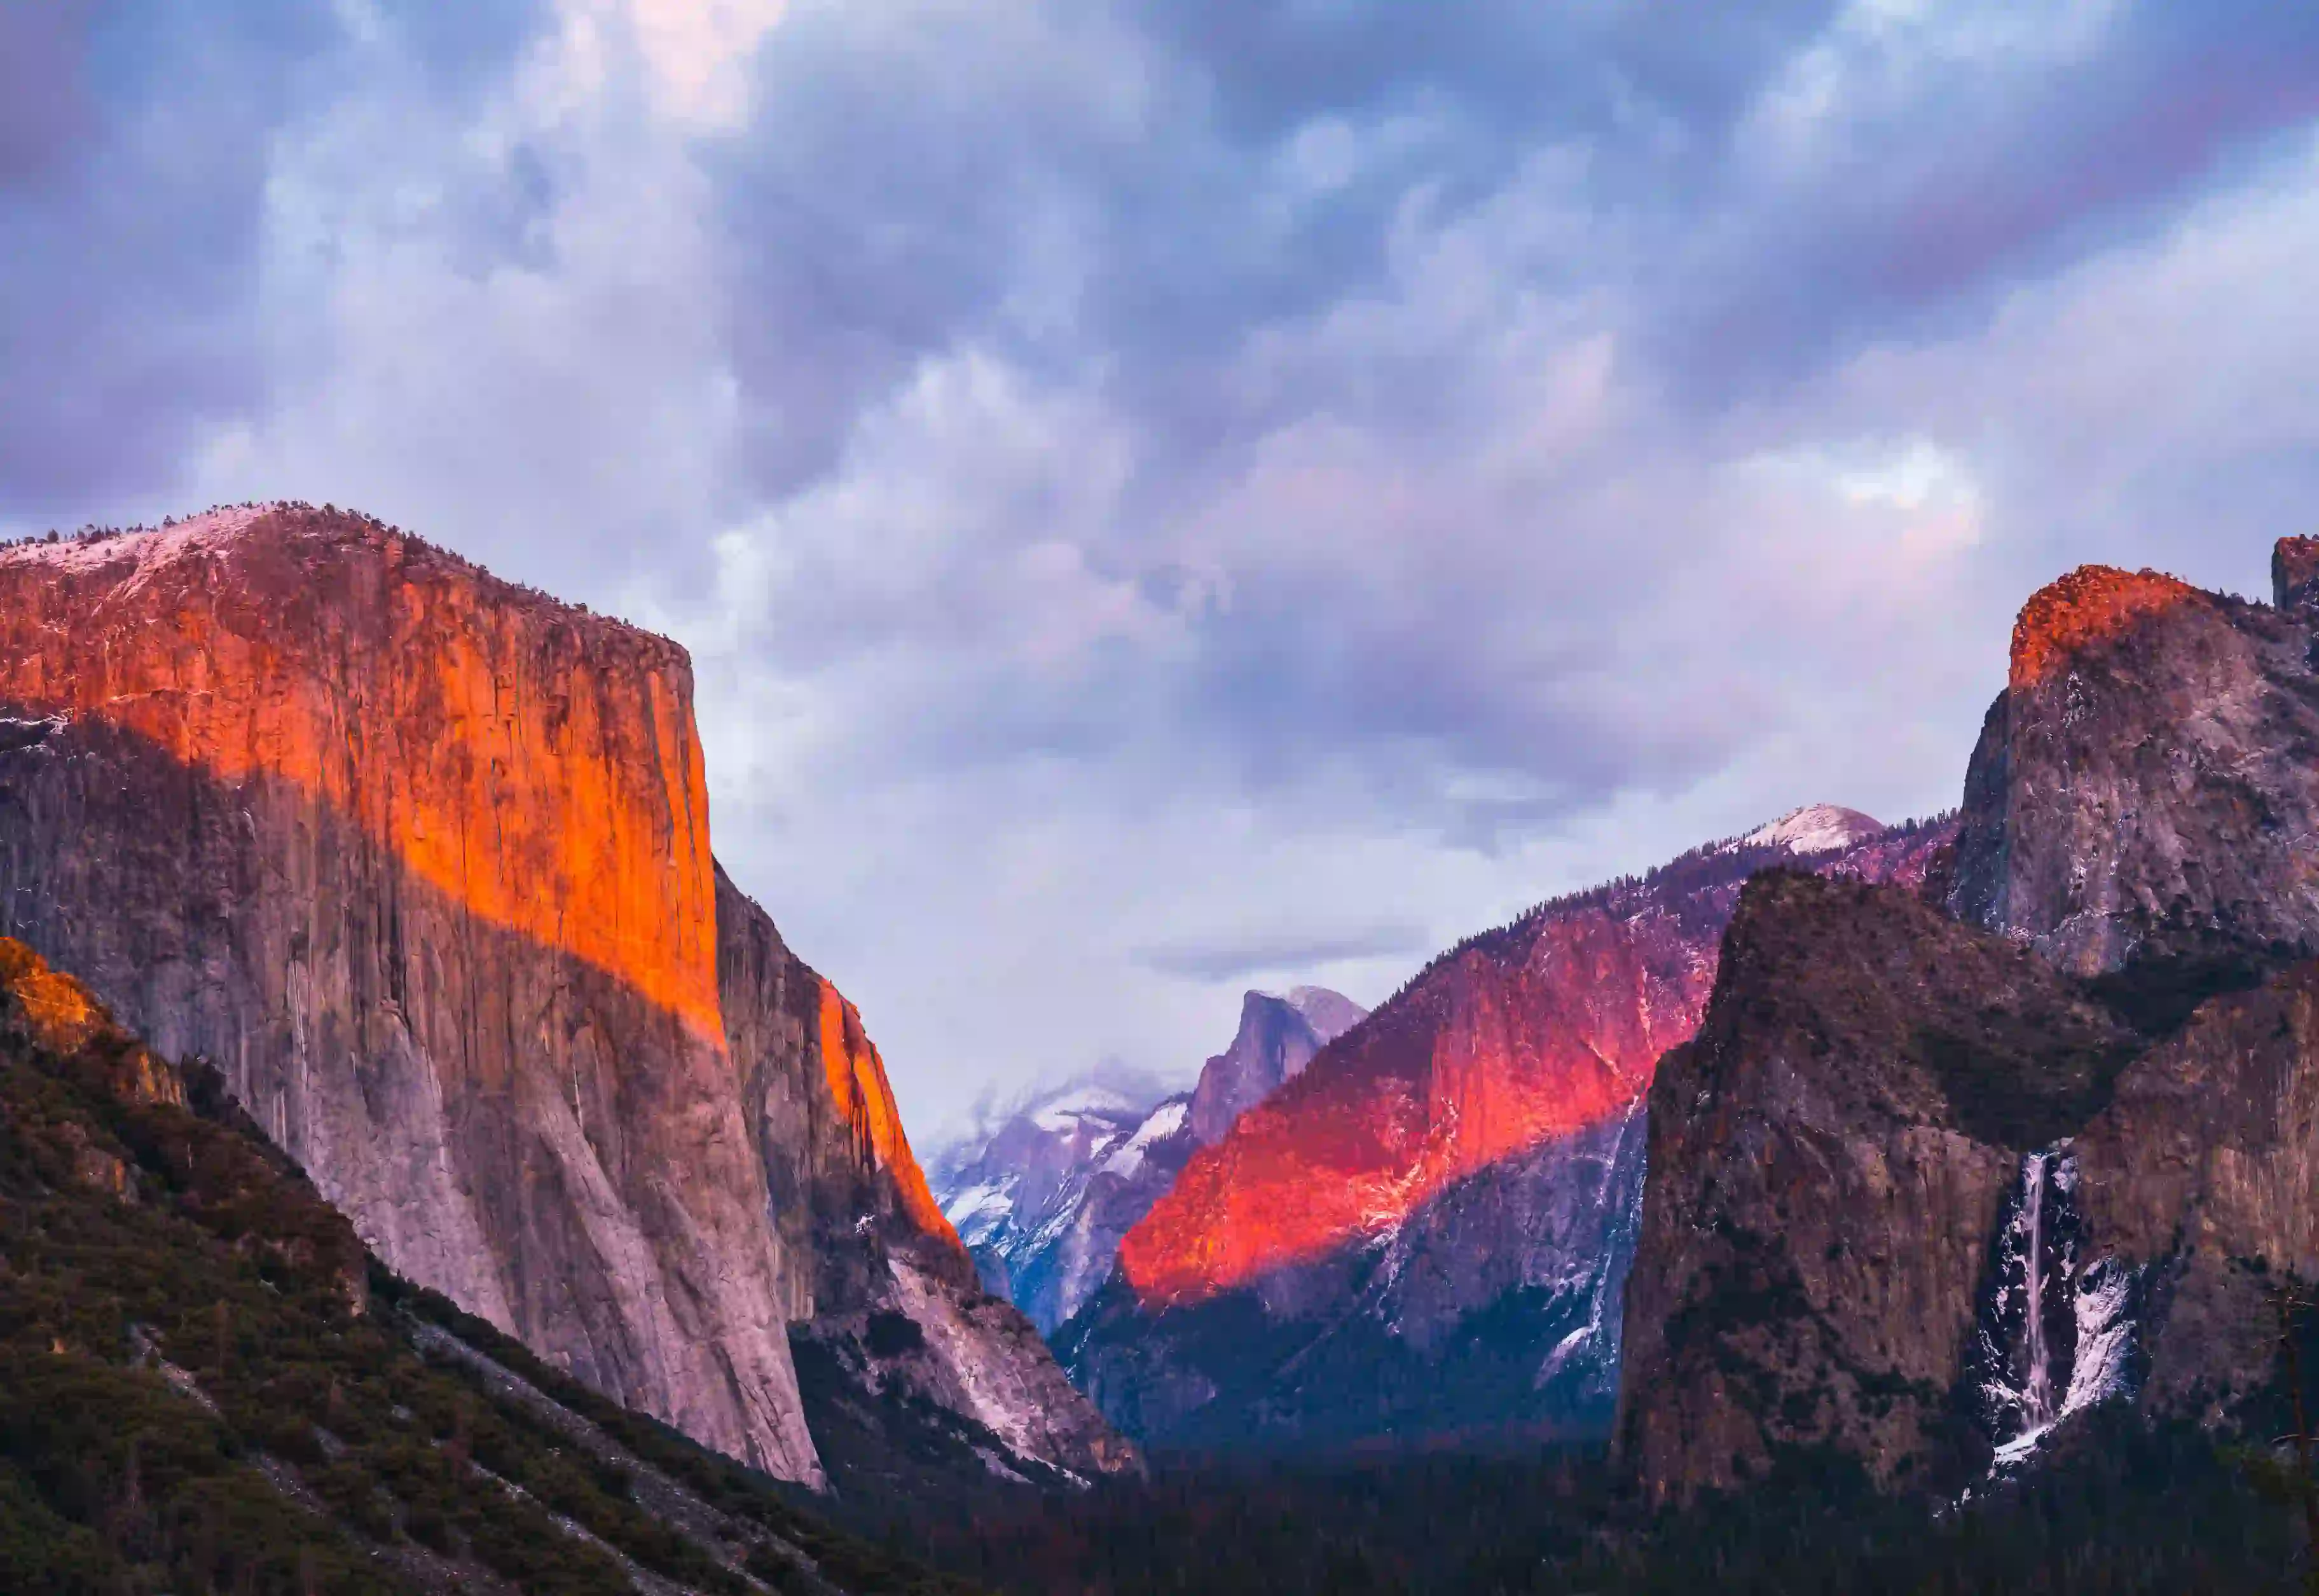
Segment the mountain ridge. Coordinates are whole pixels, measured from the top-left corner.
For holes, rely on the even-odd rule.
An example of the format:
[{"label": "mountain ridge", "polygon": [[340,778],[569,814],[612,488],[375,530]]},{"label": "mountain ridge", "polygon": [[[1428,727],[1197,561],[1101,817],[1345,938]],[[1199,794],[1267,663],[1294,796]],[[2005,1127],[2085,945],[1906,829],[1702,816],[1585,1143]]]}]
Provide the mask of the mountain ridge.
[{"label": "mountain ridge", "polygon": [[587,1593],[925,1591],[957,1588],[840,1535],[784,1498],[771,1481],[585,1389],[438,1296],[387,1272],[291,1160],[268,1142],[206,1063],[166,1059],[117,1023],[87,989],[13,938],[0,943],[0,1585],[84,1596],[125,1590],[254,1590],[389,1596],[524,1589]]},{"label": "mountain ridge", "polygon": [[[1054,1340],[1066,1366],[1114,1422],[1156,1447],[1292,1450],[1502,1429],[1576,1436],[1607,1430],[1616,1378],[1623,1283],[1643,1180],[1641,1094],[1660,1055],[1697,1028],[1724,923],[1747,876],[1776,862],[1916,881],[1950,836],[1945,820],[1879,829],[1847,850],[1800,854],[1785,841],[1750,843],[1746,834],[1701,845],[1650,871],[1557,897],[1451,947],[1191,1162],[1122,1247],[1120,1270]],[[1800,836],[1825,835],[1829,809],[1807,807]]]}]

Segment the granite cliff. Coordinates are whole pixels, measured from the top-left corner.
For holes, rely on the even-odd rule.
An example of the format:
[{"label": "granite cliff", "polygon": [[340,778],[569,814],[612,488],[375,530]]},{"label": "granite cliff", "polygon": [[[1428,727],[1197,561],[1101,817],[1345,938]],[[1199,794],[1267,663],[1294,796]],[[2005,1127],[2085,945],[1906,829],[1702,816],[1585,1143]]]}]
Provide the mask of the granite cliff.
[{"label": "granite cliff", "polygon": [[1819,806],[1635,879],[1554,902],[1449,951],[1201,1152],[1122,1246],[1119,1271],[1055,1340],[1067,1366],[1115,1423],[1156,1445],[1297,1447],[1477,1429],[1601,1430],[1615,1392],[1621,1294],[1644,1169],[1640,1100],[1660,1056],[1693,1033],[1713,980],[1719,938],[1746,878],[1776,863],[1913,882],[1951,833],[1944,825],[1888,829],[1857,814]]},{"label": "granite cliff", "polygon": [[1228,1049],[1206,1060],[1188,1102],[1187,1124],[1196,1145],[1214,1145],[1231,1131],[1241,1115],[1302,1073],[1322,1047],[1365,1019],[1367,1011],[1341,995],[1322,987],[1298,987],[1281,996],[1254,991],[1245,995],[1238,1029]]},{"label": "granite cliff", "polygon": [[413,1596],[523,1590],[572,1595],[931,1591],[931,1576],[835,1532],[767,1479],[582,1386],[435,1294],[417,1289],[368,1257],[349,1222],[262,1133],[205,1063],[167,1059],[119,1025],[86,988],[12,939],[0,938],[0,1588],[14,1592],[236,1591]]},{"label": "granite cliff", "polygon": [[1774,877],[1752,885],[1733,927],[1701,1035],[1665,1061],[1649,1098],[1651,1174],[1629,1295],[1620,1447],[1651,1494],[1666,1500],[1749,1483],[1799,1452],[1834,1452],[1886,1487],[1954,1487],[2022,1464],[2088,1408],[2131,1400],[2151,1413],[2224,1424],[2273,1377],[2272,1280],[2319,1272],[2319,1050],[2315,1050],[2312,812],[2319,794],[2308,545],[2281,546],[2275,606],[2200,592],[2170,578],[2090,568],[2033,598],[2015,631],[2010,675],[1973,757],[1955,853],[1937,861],[1924,896]]},{"label": "granite cliff", "polygon": [[2297,538],[2280,547],[2275,606],[2201,591],[2168,576],[2091,567],[2071,573],[2030,600],[2016,626],[2008,687],[1992,706],[1968,771],[1963,825],[1946,903],[1960,918],[2020,938],[2064,967],[2084,973],[2250,945],[2309,946],[2319,933],[2319,857],[2308,843],[2319,821],[2319,785],[2311,776],[2319,744],[2319,690],[2313,676],[2311,613]]},{"label": "granite cliff", "polygon": [[[824,1477],[791,1345],[829,1350],[864,1399],[907,1388],[1033,1464],[1086,1472],[1121,1456],[1012,1311],[985,1297],[911,1157],[881,1066],[854,1013],[716,868],[686,656],[675,645],[514,586],[365,517],[280,505],[217,511],[158,529],[0,550],[0,928],[77,975],[164,1053],[202,1057],[390,1267],[460,1303],[593,1386],[785,1479]],[[856,1332],[879,1312],[909,1317],[929,1350],[882,1360],[858,1354]]]}]

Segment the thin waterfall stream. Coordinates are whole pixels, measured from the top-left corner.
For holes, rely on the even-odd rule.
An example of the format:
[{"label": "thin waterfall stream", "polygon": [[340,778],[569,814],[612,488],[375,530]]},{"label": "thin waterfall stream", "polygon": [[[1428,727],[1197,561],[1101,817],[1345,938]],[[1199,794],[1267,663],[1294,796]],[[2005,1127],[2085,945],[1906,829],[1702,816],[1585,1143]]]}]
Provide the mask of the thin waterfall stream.
[{"label": "thin waterfall stream", "polygon": [[2024,1258],[2026,1305],[2026,1374],[2021,1399],[2026,1429],[2035,1431],[2049,1428],[2055,1417],[2050,1350],[2045,1326],[2045,1211],[2053,1155],[2050,1150],[2028,1154],[2024,1165],[2022,1205],[2026,1213],[2027,1235]]},{"label": "thin waterfall stream", "polygon": [[1990,1292],[1983,1301],[1972,1363],[1999,1470],[2025,1460],[2056,1425],[2084,1408],[2130,1391],[2134,1383],[2134,1312],[2141,1270],[2116,1258],[2085,1259],[2086,1236],[2076,1197],[2080,1168],[2067,1141],[2022,1155],[2018,1183],[1993,1248]]}]

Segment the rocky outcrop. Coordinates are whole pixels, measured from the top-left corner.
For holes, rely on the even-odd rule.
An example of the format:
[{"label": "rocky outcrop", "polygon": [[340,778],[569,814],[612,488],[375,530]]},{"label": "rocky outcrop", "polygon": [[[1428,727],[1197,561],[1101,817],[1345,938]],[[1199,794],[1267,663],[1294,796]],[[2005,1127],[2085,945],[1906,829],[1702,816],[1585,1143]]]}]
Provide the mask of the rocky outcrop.
[{"label": "rocky outcrop", "polygon": [[2278,549],[2277,608],[2259,607],[2152,574],[2082,570],[2034,598],[2016,630],[2010,679],[1973,757],[1959,842],[1927,888],[1962,924],[1902,894],[1779,877],[1750,886],[1700,1039],[1665,1061],[1650,1097],[1651,1176],[1629,1298],[1620,1449],[1652,1495],[1674,1499],[1758,1478],[1799,1448],[1835,1452],[1885,1486],[1956,1484],[2021,1464],[2081,1411],[2129,1397],[2154,1412],[2225,1421],[2274,1375],[2273,1282],[2319,1269],[2319,1050],[2314,1050],[2314,705],[2308,589],[2317,550],[2296,539]]},{"label": "rocky outcrop", "polygon": [[0,926],[77,974],[165,1053],[206,1057],[264,1131],[302,1164],[386,1263],[511,1331],[594,1386],[784,1478],[821,1477],[790,1356],[791,1326],[866,1301],[889,1255],[958,1297],[974,1292],[967,1265],[912,1163],[881,1070],[850,1007],[788,951],[715,870],[687,658],[674,645],[495,580],[453,556],[361,518],[293,506],[221,511],[149,532],[0,550]]},{"label": "rocky outcrop", "polygon": [[2308,618],[2282,607],[2305,590],[2305,558],[2294,539],[2278,555],[2281,609],[2200,591],[2169,577],[2092,567],[2071,574],[2030,600],[2015,629],[2008,686],[1991,708],[1968,773],[1963,827],[1947,903],[1961,918],[2018,937],[2065,967],[2086,973],[2250,944],[2305,951],[2319,945],[2319,697]]},{"label": "rocky outcrop", "polygon": [[2272,570],[2274,605],[2285,611],[2306,618],[2312,614],[2314,599],[2319,599],[2319,537],[2294,537],[2279,539],[2274,549]]},{"label": "rocky outcrop", "polygon": [[1358,1023],[1367,1012],[1338,993],[1305,986],[1281,996],[1261,992],[1246,993],[1238,1031],[1228,1050],[1206,1060],[1188,1105],[1188,1127],[1198,1146],[1207,1146],[1222,1139],[1243,1114],[1301,1072],[1322,1046]]},{"label": "rocky outcrop", "polygon": [[850,1002],[788,950],[771,919],[717,870],[718,965],[727,1033],[784,1257],[807,1260],[790,1281],[792,1332],[823,1384],[807,1392],[808,1414],[877,1412],[894,1448],[956,1452],[962,1465],[1082,1477],[1137,1466],[1137,1461],[1062,1374],[1029,1321],[1006,1302],[985,1293],[965,1249],[939,1208],[908,1145],[881,1059]]},{"label": "rocky outcrop", "polygon": [[1827,1444],[1857,1458],[1885,1484],[1926,1477],[1965,1441],[1949,1433],[1994,1235],[2024,1155],[2083,1123],[2139,1042],[2120,1020],[2064,974],[2008,941],[1956,924],[1905,890],[1782,874],[1752,883],[1728,935],[1714,997],[1698,1038],[1664,1061],[1650,1096],[1650,1173],[1627,1305],[1620,1445],[1649,1492],[1662,1497],[1741,1484],[1767,1472],[1782,1448]]},{"label": "rocky outcrop", "polygon": [[718,978],[726,1043],[739,1075],[740,1105],[766,1183],[768,1207],[784,1258],[799,1262],[785,1276],[784,1313],[792,1321],[861,1308],[879,1295],[889,1255],[905,1253],[923,1267],[963,1284],[972,1278],[955,1233],[940,1213],[907,1143],[882,1060],[864,1034],[858,1012],[831,985],[791,952],[771,917],[718,868],[715,871]]},{"label": "rocky outcrop", "polygon": [[1244,1112],[1297,1074],[1328,1041],[1359,1022],[1367,1011],[1335,991],[1304,986],[1284,995],[1245,993],[1239,1028],[1230,1048],[1206,1060],[1193,1091],[1152,1102],[1097,1081],[1078,1082],[1038,1097],[997,1125],[943,1150],[935,1160],[937,1195],[978,1261],[986,1284],[1012,1298],[1048,1334],[1080,1310],[1110,1274],[1122,1239],[1171,1186],[1194,1152],[1223,1135]]},{"label": "rocky outcrop", "polygon": [[[1693,1033],[1712,983],[1720,936],[1745,879],[1765,866],[1799,863],[1850,875],[1916,881],[1951,834],[1944,825],[1886,829],[1851,813],[1820,806],[1635,879],[1552,903],[1447,953],[1202,1153],[1122,1246],[1120,1276],[1056,1341],[1067,1366],[1115,1421],[1157,1442],[1205,1444],[1239,1433],[1283,1444],[1480,1427],[1582,1430],[1606,1427],[1617,1363],[1619,1301],[1642,1165],[1638,1105],[1660,1056]],[[1401,1395],[1331,1361],[1361,1345],[1403,1371]]]},{"label": "rocky outcrop", "polygon": [[2319,965],[2299,964],[2252,992],[2223,995],[2206,1005],[2182,1032],[2134,1064],[2119,1078],[2113,1103],[2071,1141],[2085,1261],[2107,1260],[2132,1276],[2130,1353],[2144,1402],[2156,1410],[2209,1419],[2224,1416],[2275,1376],[2278,1325],[2269,1292],[2281,1276],[2319,1281]]},{"label": "rocky outcrop", "polygon": [[1699,1039],[1666,1060],[1651,1094],[1651,1175],[1629,1294],[1620,1449],[1647,1491],[1661,1500],[1748,1484],[1796,1449],[1826,1448],[1858,1462],[1879,1485],[1951,1488],[2029,1455],[2055,1427],[2098,1402],[2136,1394],[2153,1411],[2223,1418],[2271,1377],[2277,1331],[2267,1293],[2275,1276],[2319,1270],[2319,965],[2296,965],[2256,990],[2209,996],[2186,1023],[2154,1037],[2133,1026],[2163,1011],[2130,980],[2077,978],[2008,940],[1954,924],[1903,893],[1773,877],[1752,886],[1729,937],[1721,980]]}]

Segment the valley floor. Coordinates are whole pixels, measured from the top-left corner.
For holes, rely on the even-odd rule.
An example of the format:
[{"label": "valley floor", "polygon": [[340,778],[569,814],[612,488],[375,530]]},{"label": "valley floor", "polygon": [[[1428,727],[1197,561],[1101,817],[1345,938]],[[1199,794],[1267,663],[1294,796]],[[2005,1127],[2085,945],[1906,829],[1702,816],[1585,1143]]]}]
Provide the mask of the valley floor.
[{"label": "valley floor", "polygon": [[2121,1409],[2100,1415],[2037,1474],[1945,1511],[1869,1493],[1858,1480],[1799,1458],[1782,1479],[1749,1496],[1654,1518],[1618,1491],[1601,1447],[1528,1456],[1434,1455],[1332,1465],[1166,1465],[1141,1486],[1111,1486],[1075,1501],[1051,1497],[1014,1517],[924,1527],[917,1549],[966,1579],[1020,1596],[1694,1596],[1700,1592],[1847,1596],[1854,1592],[2069,1591],[2071,1596],[2170,1596],[2188,1591],[2282,1592],[2306,1590],[2296,1510],[2264,1497],[2239,1457],[2189,1428],[2154,1429]]}]

